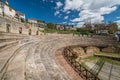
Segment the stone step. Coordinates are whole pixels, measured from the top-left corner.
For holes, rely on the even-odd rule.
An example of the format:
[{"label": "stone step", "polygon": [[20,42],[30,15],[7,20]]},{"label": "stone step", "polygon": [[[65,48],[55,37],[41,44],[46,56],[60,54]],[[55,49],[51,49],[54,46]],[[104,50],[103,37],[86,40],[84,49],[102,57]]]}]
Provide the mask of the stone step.
[{"label": "stone step", "polygon": [[[11,35],[21,35],[17,33],[14,33],[2,32],[0,30],[0,34],[4,34]],[[24,34],[20,34],[22,35],[24,35]]]},{"label": "stone step", "polygon": [[[62,71],[61,70],[57,64],[56,63],[54,58],[49,55],[49,54],[53,54],[53,49],[55,48],[51,48],[52,46],[52,44],[47,44],[42,50],[42,52],[40,54],[41,60],[44,65],[46,69],[48,74],[49,74],[50,78],[50,80],[71,80],[69,76],[68,78],[68,75]],[[44,78],[43,80],[45,80]]]},{"label": "stone step", "polygon": [[25,35],[22,35],[10,33],[5,33],[1,32],[3,33],[0,32],[0,44],[2,42],[6,42],[16,40],[22,39],[28,36]]},{"label": "stone step", "polygon": [[8,65],[8,63],[15,50],[18,50],[16,49],[20,47],[18,46],[12,46],[12,47],[8,49],[1,52],[0,53],[0,79],[1,79],[4,73],[5,72]]},{"label": "stone step", "polygon": [[6,42],[15,41],[22,39],[24,39],[22,37],[19,37],[15,38],[0,38],[0,43]]},{"label": "stone step", "polygon": [[15,80],[19,79],[20,80],[24,80],[25,79],[25,75],[24,71],[25,67],[25,61],[26,55],[28,51],[29,47],[32,47],[29,45],[33,44],[31,43],[32,44],[22,45],[24,46],[17,48],[20,49],[16,52],[14,53],[16,53],[14,58],[13,56],[13,59],[10,60],[12,61],[10,61],[5,73],[3,76],[3,80],[5,79],[6,80]]},{"label": "stone step", "polygon": [[0,32],[0,37],[4,37],[2,38],[6,37],[4,38],[13,37],[27,37],[29,35],[21,34],[12,33]]},{"label": "stone step", "polygon": [[[29,47],[29,44],[33,43],[32,41],[29,41],[30,42],[22,43],[22,44],[17,44],[16,46],[13,46],[11,48],[8,48],[7,50],[4,50],[4,51],[0,52],[0,79],[2,79],[2,78],[8,78],[7,80],[9,80],[9,77],[6,76],[6,75],[8,75],[9,76],[9,74],[6,74],[6,73],[9,73],[9,70],[14,69],[12,68],[13,66],[15,66],[15,68],[21,67],[20,66],[15,66],[15,64],[20,64],[21,65],[23,62],[25,62],[25,61],[23,61],[23,59],[21,59],[25,57],[25,54],[24,53],[26,53],[26,52],[23,52],[24,50],[28,50],[26,48],[28,48]],[[14,62],[14,59],[18,59],[16,60],[16,63],[14,63],[12,64],[12,62]],[[6,72],[8,68],[9,69],[8,72]],[[10,64],[12,67],[9,68]],[[22,49],[24,49],[22,52]],[[23,55],[21,55],[21,52]],[[19,55],[18,58],[17,55]],[[19,60],[22,60],[22,61],[19,61]],[[13,80],[13,78],[10,79]],[[15,76],[14,73],[13,74]],[[11,73],[10,75],[12,75]],[[14,80],[16,80],[15,78]],[[5,80],[3,79],[3,80]],[[28,46],[28,47],[27,46]],[[20,55],[19,54],[20,54]],[[18,61],[19,61],[19,62]],[[5,74],[6,74],[6,75]],[[5,76],[4,75],[5,75]]]},{"label": "stone step", "polygon": [[51,80],[51,76],[47,73],[49,72],[47,71],[45,66],[41,60],[40,54],[43,49],[46,45],[43,44],[43,42],[40,44],[38,44],[34,46],[34,50],[33,48],[30,49],[28,53],[30,54],[28,54],[26,60],[27,58],[26,63],[26,79],[27,79],[30,80],[28,79],[33,80]]},{"label": "stone step", "polygon": [[16,41],[4,42],[0,43],[0,52],[2,49],[6,50],[3,48],[10,46],[11,46],[18,43],[18,40],[14,40]]},{"label": "stone step", "polygon": [[39,44],[36,49],[35,51],[34,58],[36,66],[37,74],[39,74],[41,80],[51,80],[51,76],[49,75],[47,70],[46,69],[46,68],[41,59],[40,53],[41,53],[46,45],[42,43],[43,44]]}]

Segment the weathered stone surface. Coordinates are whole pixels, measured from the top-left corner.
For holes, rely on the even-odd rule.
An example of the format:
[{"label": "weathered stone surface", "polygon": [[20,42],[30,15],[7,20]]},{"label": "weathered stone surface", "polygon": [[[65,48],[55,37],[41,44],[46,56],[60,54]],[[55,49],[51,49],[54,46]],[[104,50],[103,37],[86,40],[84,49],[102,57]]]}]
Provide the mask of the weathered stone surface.
[{"label": "weathered stone surface", "polygon": [[76,61],[78,61],[78,63],[81,59],[81,56],[85,55],[85,52],[83,48],[81,47],[75,47],[77,48],[73,48],[73,52],[75,56],[76,55],[77,56]]},{"label": "weathered stone surface", "polygon": [[90,46],[86,48],[86,53],[88,54],[92,54],[100,52],[100,49],[96,47]]},{"label": "weathered stone surface", "polygon": [[75,51],[76,56],[81,56],[85,54],[85,52],[83,48],[81,47],[75,47],[77,48],[73,48],[74,53]]},{"label": "weathered stone surface", "polygon": [[[37,36],[32,36],[24,37],[26,38],[19,41],[14,45],[1,51],[0,49],[0,80],[18,80],[16,79],[23,80],[76,80],[69,75],[68,74],[65,69],[61,68],[63,67],[59,65],[60,64],[56,62],[55,53],[56,50],[62,47],[73,45],[94,45],[107,45],[108,43],[108,41],[105,41],[104,44],[96,43],[97,42],[102,40],[98,38],[82,37],[68,35],[54,34],[56,35],[47,34],[49,35]],[[81,49],[80,47],[80,51],[83,52],[85,52]],[[92,51],[97,51],[97,49],[96,49]],[[106,40],[108,40],[107,38]],[[79,55],[78,53],[77,55]]]},{"label": "weathered stone surface", "polygon": [[114,53],[118,50],[113,46],[109,46],[103,49],[101,50],[104,52]]}]

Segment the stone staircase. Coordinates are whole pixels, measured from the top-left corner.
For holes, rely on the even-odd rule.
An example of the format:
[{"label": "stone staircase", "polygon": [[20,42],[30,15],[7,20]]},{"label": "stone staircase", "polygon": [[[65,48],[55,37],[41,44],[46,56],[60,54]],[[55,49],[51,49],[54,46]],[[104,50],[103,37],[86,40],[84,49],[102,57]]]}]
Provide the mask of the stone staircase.
[{"label": "stone staircase", "polygon": [[3,49],[9,48],[9,47],[18,43],[20,39],[21,40],[25,38],[26,37],[28,36],[26,35],[22,35],[11,33],[0,32],[0,51]]}]

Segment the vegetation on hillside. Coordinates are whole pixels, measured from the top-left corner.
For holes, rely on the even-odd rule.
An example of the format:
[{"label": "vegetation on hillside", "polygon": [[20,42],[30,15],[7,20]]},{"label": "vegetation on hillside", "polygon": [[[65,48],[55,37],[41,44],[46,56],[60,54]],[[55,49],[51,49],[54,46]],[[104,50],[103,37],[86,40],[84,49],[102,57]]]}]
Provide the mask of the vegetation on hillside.
[{"label": "vegetation on hillside", "polygon": [[118,25],[117,24],[113,22],[109,22],[108,24],[103,24],[105,23],[99,24],[94,24],[94,28],[93,29],[92,24],[88,24],[86,23],[85,22],[84,27],[78,28],[75,29],[77,30],[66,29],[58,30],[55,24],[51,23],[47,23],[47,25],[44,30],[45,33],[55,33],[68,34],[76,34],[81,35],[79,34],[84,35],[88,35],[97,34],[98,32],[104,30],[102,31],[107,30],[108,32],[108,34],[114,34],[118,29]]}]

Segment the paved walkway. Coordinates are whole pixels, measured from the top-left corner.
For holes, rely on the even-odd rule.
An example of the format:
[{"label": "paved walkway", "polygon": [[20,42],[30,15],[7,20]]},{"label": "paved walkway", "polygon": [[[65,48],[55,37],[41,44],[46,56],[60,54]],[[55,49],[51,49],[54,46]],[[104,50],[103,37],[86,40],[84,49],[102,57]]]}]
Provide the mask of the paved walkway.
[{"label": "paved walkway", "polygon": [[65,36],[45,35],[47,36],[39,37],[35,37],[31,36],[23,40],[20,40],[19,43],[14,44],[12,47],[8,48],[7,49],[0,52],[0,80],[74,80],[72,76],[70,76],[62,66],[56,61],[55,52],[58,49],[65,46],[72,45],[84,44],[88,45],[88,43],[90,44],[94,44],[94,42],[91,42],[87,41],[92,39],[90,38],[84,38],[68,36],[64,35]]}]

